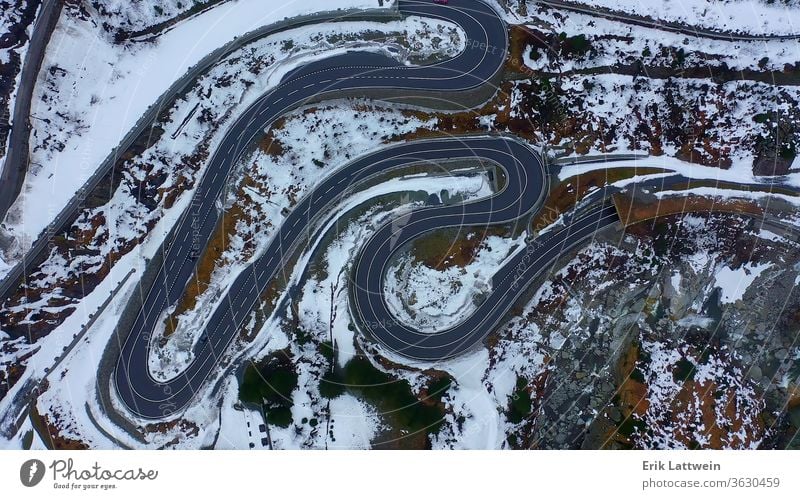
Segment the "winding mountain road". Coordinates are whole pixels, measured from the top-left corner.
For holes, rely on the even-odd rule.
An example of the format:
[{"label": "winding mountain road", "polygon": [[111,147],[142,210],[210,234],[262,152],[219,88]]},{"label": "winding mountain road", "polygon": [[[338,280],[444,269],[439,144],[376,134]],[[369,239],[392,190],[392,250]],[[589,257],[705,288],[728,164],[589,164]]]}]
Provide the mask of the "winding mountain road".
[{"label": "winding mountain road", "polygon": [[213,155],[188,209],[174,230],[175,237],[166,248],[162,264],[120,353],[113,379],[119,398],[132,412],[146,419],[166,418],[187,406],[213,370],[274,276],[286,271],[287,261],[321,216],[328,216],[342,196],[377,175],[412,165],[433,164],[459,159],[476,160],[503,170],[506,178],[502,189],[486,199],[455,205],[434,205],[415,210],[401,222],[389,222],[367,241],[356,262],[351,305],[360,328],[392,350],[409,357],[432,360],[460,354],[481,340],[499,323],[532,278],[566,250],[592,235],[594,231],[617,220],[614,208],[602,207],[540,240],[532,240],[493,276],[493,290],[473,315],[459,325],[436,334],[422,334],[393,320],[382,295],[386,264],[396,250],[409,241],[429,231],[451,226],[502,224],[520,219],[538,208],[546,192],[546,172],[537,154],[518,139],[500,136],[476,136],[408,142],[367,154],[336,170],[299,201],[277,231],[263,255],[237,277],[212,314],[188,368],[167,382],[154,379],[148,369],[152,332],[157,330],[171,306],[179,300],[194,272],[199,243],[209,240],[219,218],[215,205],[230,172],[255,139],[282,114],[308,100],[355,90],[393,89],[410,96],[440,95],[444,92],[463,92],[486,84],[501,68],[506,58],[507,28],[491,7],[477,0],[451,0],[448,6],[425,1],[400,0],[402,14],[446,19],[461,26],[467,36],[466,50],[450,60],[427,66],[409,67],[383,56],[370,53],[349,53],[305,65],[287,75],[280,85],[246,110],[232,126]]},{"label": "winding mountain road", "polygon": [[[448,5],[439,5],[428,1],[401,0],[400,7],[402,14],[444,19],[459,25],[467,35],[465,50],[453,58],[440,63],[419,67],[405,66],[388,57],[372,53],[353,52],[310,63],[287,74],[280,85],[251,105],[233,124],[214,153],[193,197],[190,207],[176,226],[174,239],[165,251],[163,263],[123,346],[113,377],[119,397],[131,411],[145,418],[161,418],[180,410],[188,404],[227,348],[245,317],[249,314],[271,277],[283,270],[283,260],[306,229],[308,215],[319,212],[336,200],[366,165],[357,161],[327,179],[297,205],[261,258],[237,278],[214,312],[204,334],[206,338],[195,352],[194,360],[181,374],[166,382],[157,381],[150,375],[147,363],[151,338],[169,307],[178,301],[194,271],[196,261],[191,256],[199,252],[198,241],[208,241],[217,223],[218,213],[215,205],[232,168],[264,130],[284,113],[313,98],[341,95],[344,91],[395,90],[409,96],[440,96],[450,92],[463,92],[485,85],[503,66],[507,45],[507,27],[491,7],[477,0],[454,0]],[[438,156],[421,144],[404,151],[432,161],[456,157],[474,157],[468,146],[444,148]],[[400,157],[403,151],[389,149],[370,157],[370,162],[388,167],[394,157]],[[505,145],[507,140],[497,138],[498,144]]]}]

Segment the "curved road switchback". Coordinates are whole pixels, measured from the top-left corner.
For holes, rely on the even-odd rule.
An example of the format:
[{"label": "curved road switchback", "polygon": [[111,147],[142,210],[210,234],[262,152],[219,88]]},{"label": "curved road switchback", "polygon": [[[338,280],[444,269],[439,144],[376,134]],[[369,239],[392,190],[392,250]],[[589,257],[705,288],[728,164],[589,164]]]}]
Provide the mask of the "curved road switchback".
[{"label": "curved road switchback", "polygon": [[[398,248],[429,231],[443,227],[475,225],[483,226],[513,221],[537,206],[540,199],[534,200],[545,191],[533,171],[520,179],[531,183],[521,188],[513,188],[486,200],[466,205],[416,210],[407,222],[401,225],[391,222],[381,227],[365,244],[357,259],[354,274],[353,307],[359,327],[390,350],[408,358],[425,361],[436,361],[456,356],[466,352],[482,341],[502,320],[538,275],[549,268],[563,254],[592,236],[598,231],[620,220],[613,204],[601,205],[584,215],[574,219],[565,227],[534,239],[528,239],[525,249],[514,254],[492,277],[491,290],[471,315],[457,325],[432,333],[418,331],[395,319],[388,306],[383,294],[388,262]],[[519,164],[518,168],[526,170],[532,166]],[[511,170],[513,181],[519,180]]]},{"label": "curved road switchback", "polygon": [[[189,208],[175,227],[173,240],[165,246],[163,262],[122,347],[113,378],[120,400],[139,417],[154,419],[166,417],[186,407],[228,347],[242,322],[248,315],[271,278],[283,270],[284,258],[307,228],[308,217],[326,209],[357,178],[363,163],[354,163],[324,181],[299,203],[281,227],[262,257],[236,279],[213,313],[194,352],[194,360],[182,373],[166,382],[157,381],[150,375],[147,362],[152,333],[158,329],[167,312],[181,297],[196,265],[194,258],[210,238],[219,218],[215,205],[232,169],[256,138],[282,114],[313,98],[339,95],[345,91],[396,90],[410,96],[440,95],[451,92],[463,92],[482,86],[500,70],[505,60],[507,41],[506,25],[491,7],[479,0],[451,0],[448,6],[427,1],[400,0],[400,11],[404,14],[443,19],[460,25],[467,37],[465,50],[452,59],[428,66],[414,67],[405,66],[390,58],[372,53],[352,52],[308,64],[287,74],[280,85],[254,103],[233,123],[214,153],[197,187]],[[429,155],[426,161],[446,160],[455,157],[473,157],[463,140],[443,152],[423,151],[426,142],[407,152],[413,155]],[[389,149],[370,156],[370,162],[386,167],[401,152]],[[507,147],[508,139],[483,139],[496,142],[494,147]]]}]

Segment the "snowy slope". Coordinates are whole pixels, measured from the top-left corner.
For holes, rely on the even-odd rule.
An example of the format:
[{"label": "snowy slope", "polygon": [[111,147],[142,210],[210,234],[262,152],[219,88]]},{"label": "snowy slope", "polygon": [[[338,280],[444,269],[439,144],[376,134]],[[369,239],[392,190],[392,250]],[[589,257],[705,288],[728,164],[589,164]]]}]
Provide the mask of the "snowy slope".
[{"label": "snowy slope", "polygon": [[117,45],[103,37],[92,21],[71,10],[64,12],[53,34],[32,100],[31,166],[20,198],[10,210],[7,224],[16,226],[16,233],[29,239],[36,236],[66,203],[147,109],[170,85],[204,56],[242,34],[285,18],[318,11],[352,7],[377,7],[376,0],[342,0],[316,5],[300,2],[274,4],[251,0],[243,0],[224,4],[180,24],[153,43]]},{"label": "snowy slope", "polygon": [[[568,2],[582,8],[600,7],[623,15],[627,14],[637,17],[648,17],[655,20],[680,23],[696,28],[756,35],[779,35],[800,33],[800,11],[797,0],[772,1],[768,0],[649,0],[645,1],[627,0],[572,0]],[[506,17],[510,22],[517,22],[535,20],[539,9],[531,2],[523,0],[509,0],[507,4]],[[544,9],[572,13],[558,8],[544,7]],[[495,0],[500,6],[507,3]],[[497,10],[504,10],[501,6]]]}]

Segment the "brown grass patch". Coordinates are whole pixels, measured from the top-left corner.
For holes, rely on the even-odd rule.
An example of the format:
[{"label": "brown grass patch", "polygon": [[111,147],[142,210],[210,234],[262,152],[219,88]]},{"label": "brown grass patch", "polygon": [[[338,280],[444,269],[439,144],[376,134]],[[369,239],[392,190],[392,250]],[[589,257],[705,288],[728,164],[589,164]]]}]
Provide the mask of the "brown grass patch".
[{"label": "brown grass patch", "polygon": [[197,436],[199,433],[199,427],[193,422],[182,419],[177,419],[172,421],[153,423],[149,423],[145,425],[145,431],[149,433],[166,433],[166,432],[177,428],[185,435],[189,437]]},{"label": "brown grass patch", "polygon": [[207,290],[213,272],[216,268],[236,231],[237,221],[244,219],[246,215],[239,204],[235,203],[232,207],[223,213],[213,234],[198,260],[193,277],[188,282],[183,295],[174,312],[165,318],[165,338],[176,332],[179,325],[179,318],[182,314],[195,308],[197,304],[198,297]]},{"label": "brown grass patch", "polygon": [[285,152],[285,147],[279,140],[275,138],[275,131],[283,128],[286,118],[279,118],[268,130],[258,142],[258,147],[261,152],[274,157],[281,157]]},{"label": "brown grass patch", "polygon": [[524,74],[532,77],[535,73],[523,63],[523,52],[531,45],[539,45],[544,43],[534,30],[524,25],[511,25],[509,29],[509,46],[508,59],[506,65],[509,70],[515,72]]},{"label": "brown grass patch", "polygon": [[788,399],[787,406],[790,410],[800,406],[800,384],[790,383],[787,391]]},{"label": "brown grass patch", "polygon": [[632,446],[631,435],[627,432],[622,430],[623,426],[631,426],[625,421],[634,420],[642,421],[649,406],[647,398],[647,387],[634,372],[638,372],[637,364],[640,354],[640,346],[634,342],[621,356],[617,368],[617,380],[616,407],[620,412],[622,424],[605,426],[611,431],[602,439],[602,448],[610,448],[616,445],[628,448]]},{"label": "brown grass patch", "polygon": [[473,260],[478,252],[484,245],[484,241],[490,236],[508,236],[508,231],[502,227],[487,227],[479,229],[472,229],[466,232],[450,230],[440,230],[434,231],[413,241],[412,246],[412,255],[416,261],[420,262],[430,268],[441,271],[455,266],[463,268]]},{"label": "brown grass patch", "polygon": [[[683,414],[698,414],[703,426],[702,434],[708,441],[700,447],[709,449],[736,448],[746,448],[763,434],[763,421],[759,418],[754,418],[753,422],[755,427],[743,428],[745,423],[742,418],[747,413],[746,408],[737,406],[736,387],[725,387],[724,390],[712,381],[698,382],[694,380],[684,382],[683,387],[665,411],[674,415],[673,420],[675,430],[673,436],[676,440],[691,448],[699,447],[693,435],[680,420]],[[726,400],[730,402],[719,408],[718,400]],[[717,417],[718,409],[722,414],[722,418]]]},{"label": "brown grass patch", "polygon": [[753,201],[741,199],[729,199],[701,196],[689,194],[684,196],[662,198],[655,202],[646,202],[634,196],[628,194],[617,193],[612,198],[621,220],[626,227],[642,222],[665,216],[687,213],[708,213],[715,212],[722,213],[745,214],[760,216],[764,215],[764,210]]},{"label": "brown grass patch", "polygon": [[79,440],[72,439],[62,436],[58,427],[58,421],[53,421],[47,416],[39,413],[35,403],[30,406],[30,416],[32,424],[47,448],[57,450],[86,450],[90,447],[85,443]]},{"label": "brown grass patch", "polygon": [[439,120],[435,129],[423,128],[391,138],[391,140],[410,140],[432,138],[447,137],[472,133],[486,133],[486,128],[479,123],[480,116],[496,115],[495,124],[498,129],[517,134],[519,137],[533,140],[539,138],[535,133],[535,129],[529,120],[524,118],[515,118],[511,116],[512,109],[510,95],[513,86],[513,82],[504,82],[491,100],[478,109],[452,113],[445,113],[427,112],[419,110],[402,110],[404,116],[417,118],[422,121],[426,121],[434,119]]},{"label": "brown grass patch", "polygon": [[532,220],[531,227],[535,233],[540,231],[554,222],[563,213],[569,210],[592,189],[602,187],[620,180],[631,178],[637,175],[655,174],[666,171],[659,168],[643,167],[639,168],[631,167],[623,168],[609,168],[591,171],[583,174],[568,178],[552,189],[540,211]]}]

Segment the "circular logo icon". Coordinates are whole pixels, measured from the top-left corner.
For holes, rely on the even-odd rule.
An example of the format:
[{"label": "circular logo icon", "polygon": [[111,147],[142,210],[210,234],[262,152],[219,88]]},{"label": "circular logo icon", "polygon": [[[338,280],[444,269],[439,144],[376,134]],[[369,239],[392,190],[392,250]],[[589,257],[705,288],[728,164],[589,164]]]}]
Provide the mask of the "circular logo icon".
[{"label": "circular logo icon", "polygon": [[43,462],[37,459],[30,459],[23,463],[20,469],[20,480],[23,485],[27,487],[33,487],[40,483],[44,476],[45,472],[45,466]]}]

